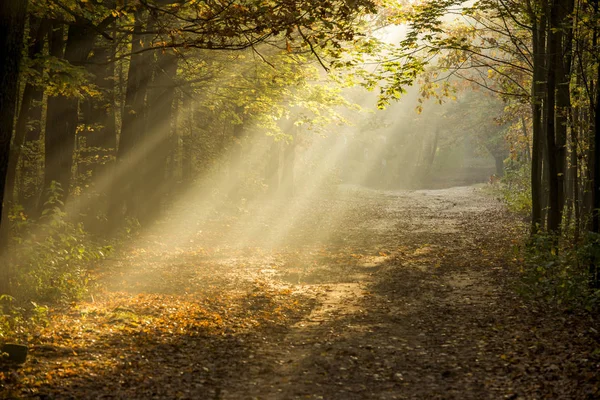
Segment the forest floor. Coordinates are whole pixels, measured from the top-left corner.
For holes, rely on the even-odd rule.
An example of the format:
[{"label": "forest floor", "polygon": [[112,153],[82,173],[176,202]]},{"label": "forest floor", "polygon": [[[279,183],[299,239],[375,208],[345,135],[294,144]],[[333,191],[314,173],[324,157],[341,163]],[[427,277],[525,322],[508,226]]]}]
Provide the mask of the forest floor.
[{"label": "forest floor", "polygon": [[525,231],[523,223],[504,210],[503,204],[480,188],[472,187],[414,191],[382,191],[342,185],[336,191],[318,196],[318,200],[273,203],[258,210],[252,204],[232,210],[211,210],[198,205],[193,212],[184,203],[163,222],[97,268],[99,287],[87,301],[49,312],[48,325],[31,338],[29,360],[18,369],[0,372],[0,397],[19,399],[554,399],[600,399],[600,339],[598,323],[586,314],[565,313],[516,295],[519,261],[514,249]]}]

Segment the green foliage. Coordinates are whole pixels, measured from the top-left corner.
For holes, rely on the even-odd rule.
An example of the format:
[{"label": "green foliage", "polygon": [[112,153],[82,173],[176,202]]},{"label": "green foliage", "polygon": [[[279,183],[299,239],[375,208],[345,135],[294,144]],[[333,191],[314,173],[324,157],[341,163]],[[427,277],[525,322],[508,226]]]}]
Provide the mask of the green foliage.
[{"label": "green foliage", "polygon": [[30,301],[27,305],[17,304],[15,297],[7,295],[0,295],[0,339],[11,339],[22,336],[32,331],[31,327],[40,326],[44,326],[48,324],[48,315],[49,307],[41,305]]},{"label": "green foliage", "polygon": [[85,68],[71,65],[68,61],[54,57],[47,57],[44,61],[43,67],[45,71],[44,75],[38,78],[35,73],[30,72],[30,76],[36,84],[45,87],[46,93],[50,96],[60,96],[73,97],[81,100],[88,97],[96,97],[101,95],[97,87],[90,83],[90,74]]},{"label": "green foliage", "polygon": [[39,139],[34,141],[26,141],[21,147],[20,166],[18,192],[18,197],[24,208],[24,213],[31,211],[37,201],[39,193],[39,189],[43,182],[43,176],[39,171],[43,168],[44,158],[42,144]]},{"label": "green foliage", "polygon": [[509,209],[510,210],[522,215],[529,215],[532,206],[531,185],[531,175],[530,166],[527,164],[516,164],[513,166],[509,166],[506,170],[504,178],[502,180],[502,185],[500,189],[504,199]]},{"label": "green foliage", "polygon": [[521,271],[523,293],[536,298],[540,298],[552,304],[571,309],[585,309],[589,311],[599,310],[600,302],[600,290],[594,289],[590,286],[590,278],[589,267],[593,260],[600,260],[600,235],[591,233],[580,246],[564,246],[559,250],[556,245],[557,237],[546,234],[538,234],[532,237],[524,252],[524,266]]},{"label": "green foliage", "polygon": [[18,222],[13,224],[15,245],[13,256],[13,287],[19,303],[30,301],[53,302],[77,300],[86,293],[91,283],[89,268],[94,262],[103,258],[111,248],[96,244],[88,237],[81,224],[74,224],[68,221],[61,198],[63,190],[54,182],[48,191],[47,199],[40,220],[36,222],[26,219],[23,214],[13,215],[11,219]]}]

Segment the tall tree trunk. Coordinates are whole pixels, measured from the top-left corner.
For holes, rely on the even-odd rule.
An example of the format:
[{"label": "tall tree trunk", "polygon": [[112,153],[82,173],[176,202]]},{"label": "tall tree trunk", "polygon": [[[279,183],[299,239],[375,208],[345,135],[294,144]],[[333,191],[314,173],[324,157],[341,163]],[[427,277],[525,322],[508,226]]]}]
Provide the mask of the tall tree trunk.
[{"label": "tall tree trunk", "polygon": [[[585,180],[582,184],[583,195],[582,214],[586,222],[585,226],[585,230],[590,231],[594,230],[593,226],[594,194],[595,170],[595,160],[596,158],[594,144],[594,132],[589,132],[585,132],[592,135],[588,139],[589,147],[587,153],[585,176]],[[587,112],[587,118],[589,122],[590,115],[594,114]]]},{"label": "tall tree trunk", "polygon": [[[18,115],[15,130],[15,136],[12,143],[6,180],[5,199],[5,203],[8,204],[15,202],[14,194],[17,171],[22,148],[26,140],[38,140],[40,136],[40,128],[42,113],[42,107],[41,103],[43,95],[43,90],[28,81],[23,92],[20,109]],[[41,53],[43,49],[44,41],[49,25],[48,20],[41,20],[31,16],[29,20],[30,32],[30,42],[28,48],[28,58],[33,59]],[[41,74],[41,67],[37,66],[36,71]],[[29,124],[33,125],[31,129],[27,126]]]},{"label": "tall tree trunk", "polygon": [[[78,99],[61,94],[48,99],[46,128],[45,135],[45,149],[44,190],[48,190],[53,181],[59,184],[63,192],[63,201],[67,200],[69,194],[75,146],[76,132],[78,121]],[[93,46],[96,35],[95,31],[83,25],[75,24],[69,26],[64,58],[72,65],[78,67],[82,66],[88,58]]]},{"label": "tall tree trunk", "polygon": [[[143,139],[145,130],[144,118],[146,114],[145,103],[148,85],[152,75],[150,64],[150,51],[141,52],[148,46],[149,37],[142,32],[144,23],[142,10],[136,10],[135,15],[135,23],[131,40],[132,52],[127,79],[120,138],[117,153],[116,173],[109,212],[109,217],[113,224],[119,222],[124,212],[130,217],[137,218],[137,205],[141,204],[143,194],[138,189],[140,177],[135,167],[147,160],[144,153]],[[151,18],[147,28],[151,28]]]},{"label": "tall tree trunk", "polygon": [[580,233],[580,223],[579,190],[579,180],[578,173],[579,169],[578,150],[578,136],[579,128],[577,123],[578,119],[578,109],[572,109],[570,114],[571,124],[569,147],[569,153],[570,157],[569,167],[567,173],[568,180],[566,185],[568,198],[567,201],[569,219],[573,213],[574,215],[574,242],[578,244]]},{"label": "tall tree trunk", "polygon": [[[600,177],[600,154],[600,83],[600,62],[597,68],[596,102],[595,105],[594,132],[594,169],[593,192],[593,215],[592,230],[596,233],[600,233],[600,179],[597,177]],[[594,260],[590,266],[590,279],[592,288],[596,289],[600,289],[600,263],[598,260]]]},{"label": "tall tree trunk", "polygon": [[542,14],[539,19],[531,3],[528,3],[531,16],[533,22],[532,27],[533,70],[532,89],[532,156],[531,179],[532,201],[532,222],[531,231],[533,234],[537,233],[542,226],[543,222],[542,217],[542,199],[544,195],[543,191],[542,178],[543,140],[542,107],[543,103],[544,83],[545,32],[546,18],[545,19],[544,7],[542,7]]},{"label": "tall tree trunk", "polygon": [[[66,203],[69,193],[75,146],[76,132],[79,119],[79,99],[60,94],[48,100],[45,139],[45,150],[44,189],[47,190],[53,182],[59,183],[63,191],[63,199]],[[111,14],[102,21],[94,28],[90,27],[88,21],[77,21],[69,27],[65,48],[64,59],[77,68],[85,66],[92,50],[97,36],[97,32],[105,29],[115,20],[116,16]]]},{"label": "tall tree trunk", "polygon": [[165,193],[167,172],[167,162],[171,147],[170,142],[174,116],[173,108],[175,103],[176,85],[176,79],[178,60],[176,55],[167,51],[160,50],[156,51],[152,83],[149,88],[148,99],[147,131],[145,133],[145,142],[148,143],[147,160],[141,167],[143,174],[142,180],[145,184],[138,188],[144,193],[143,203],[139,205],[142,209],[140,211],[140,217],[146,221],[160,210],[160,202]]},{"label": "tall tree trunk", "polygon": [[[31,142],[40,140],[42,131],[43,97],[43,91],[42,87],[37,87],[29,82],[27,82],[23,95],[19,117],[17,124],[17,130],[25,131],[25,142]],[[45,43],[49,38],[49,34],[52,23],[47,19],[40,19],[30,16],[30,42],[28,48],[28,56],[30,60],[34,60],[43,53]],[[35,72],[41,75],[43,71],[41,65],[35,64]],[[33,25],[35,30],[31,30]],[[28,98],[26,102],[26,94]]]},{"label": "tall tree trunk", "polygon": [[555,127],[556,137],[556,159],[558,174],[558,206],[561,213],[564,208],[568,191],[566,183],[567,172],[567,134],[571,104],[571,88],[570,84],[571,78],[572,48],[572,26],[571,15],[573,11],[574,4],[574,0],[556,0],[557,4],[553,7],[557,9],[557,21],[558,26],[555,30],[556,34],[555,38],[557,50],[556,59],[556,69],[555,73],[557,86],[556,91],[556,123]]},{"label": "tall tree trunk", "polygon": [[525,140],[525,147],[524,156],[525,162],[531,163],[531,152],[530,145],[531,147],[525,119],[522,115],[521,120],[521,124],[523,136]]},{"label": "tall tree trunk", "polygon": [[81,105],[82,117],[82,122],[87,128],[82,132],[85,139],[85,146],[80,155],[81,159],[85,164],[84,171],[91,172],[92,176],[100,175],[103,163],[105,165],[116,149],[116,123],[114,97],[115,76],[115,66],[110,60],[114,55],[116,49],[112,43],[104,43],[104,39],[99,39],[94,48],[93,55],[87,68],[94,77],[94,83],[100,92],[100,96],[84,100]]},{"label": "tall tree trunk", "polygon": [[[596,54],[596,77],[595,96],[594,119],[594,168],[593,191],[593,207],[592,230],[596,233],[600,233],[600,59]],[[596,289],[600,289],[600,261],[595,259],[590,264],[590,283],[592,288]],[[599,2],[596,0],[594,3],[594,10],[597,16],[600,15]],[[597,37],[597,28],[596,26],[595,37]]]},{"label": "tall tree trunk", "polygon": [[4,203],[5,183],[8,168],[10,147],[12,137],[18,93],[18,83],[22,51],[26,13],[28,0],[1,0],[0,5],[0,118],[0,294],[10,293],[10,281],[11,275],[10,264],[2,259],[6,254],[9,238],[8,211]]},{"label": "tall tree trunk", "polygon": [[560,58],[558,42],[559,16],[558,8],[560,7],[559,0],[555,0],[550,9],[550,28],[548,32],[548,55],[547,84],[545,110],[546,134],[546,144],[548,151],[548,186],[549,190],[548,213],[548,231],[559,235],[561,222],[562,210],[559,202],[563,195],[563,189],[560,185],[563,180],[559,180],[558,159],[558,153],[556,143],[556,122],[555,118],[556,92],[556,74]]},{"label": "tall tree trunk", "polygon": [[[593,115],[593,122],[590,121],[593,128],[593,153],[594,161],[593,165],[592,192],[592,232],[600,233],[600,161],[600,134],[600,61],[596,60],[596,80],[594,88],[594,97],[591,101],[591,115]],[[593,36],[593,48],[595,48],[597,41],[598,31],[596,27]],[[598,0],[593,1],[595,14],[599,14]]]},{"label": "tall tree trunk", "polygon": [[493,155],[495,162],[495,175],[500,178],[504,176],[504,161],[506,157],[505,155],[501,155],[495,154]]}]

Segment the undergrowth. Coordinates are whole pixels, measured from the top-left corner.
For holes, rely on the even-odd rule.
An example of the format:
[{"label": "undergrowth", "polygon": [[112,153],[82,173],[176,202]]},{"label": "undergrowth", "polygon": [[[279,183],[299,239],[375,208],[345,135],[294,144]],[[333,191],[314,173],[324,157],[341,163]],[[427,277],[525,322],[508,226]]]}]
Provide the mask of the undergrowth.
[{"label": "undergrowth", "polygon": [[582,309],[589,311],[598,311],[600,307],[600,290],[593,288],[591,284],[590,266],[593,261],[600,259],[600,235],[591,233],[580,245],[575,245],[566,240],[559,248],[556,244],[558,238],[547,234],[538,234],[531,237],[528,244],[524,249],[523,265],[521,269],[522,283],[521,287],[522,293],[571,310]]},{"label": "undergrowth", "polygon": [[[596,260],[600,260],[600,235],[591,232],[584,238],[576,241],[569,227],[563,227],[563,234],[559,237],[545,233],[539,233],[524,239],[525,245],[520,249],[515,249],[522,261],[520,270],[521,276],[519,290],[522,295],[570,310],[579,310],[584,309],[591,312],[600,310],[600,291],[591,285],[590,265]],[[530,215],[531,207],[530,167],[526,165],[509,168],[499,184],[492,187],[494,193],[502,197],[509,210],[519,215]]]},{"label": "undergrowth", "polygon": [[519,167],[508,168],[505,175],[502,179],[499,188],[501,194],[509,210],[520,215],[527,215],[530,213],[532,205],[531,194],[531,177],[530,168],[527,164]]},{"label": "undergrowth", "polygon": [[62,191],[59,185],[53,184],[49,190],[42,214],[39,220],[31,220],[24,214],[19,206],[13,208],[10,216],[12,240],[11,250],[5,261],[10,265],[11,277],[11,296],[5,295],[0,298],[2,309],[0,316],[0,338],[13,334],[17,334],[28,325],[42,323],[49,305],[63,304],[78,300],[88,293],[94,282],[89,272],[94,263],[102,259],[110,251],[110,247],[99,244],[88,235],[81,224],[70,222],[63,210]]}]

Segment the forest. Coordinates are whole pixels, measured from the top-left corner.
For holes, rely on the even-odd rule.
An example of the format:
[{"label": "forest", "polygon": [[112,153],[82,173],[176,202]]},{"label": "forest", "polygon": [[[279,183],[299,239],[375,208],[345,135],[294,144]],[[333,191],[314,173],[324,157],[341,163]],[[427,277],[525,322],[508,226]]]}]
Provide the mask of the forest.
[{"label": "forest", "polygon": [[1,0],[0,5],[0,399],[600,399],[600,4],[599,0]]}]

